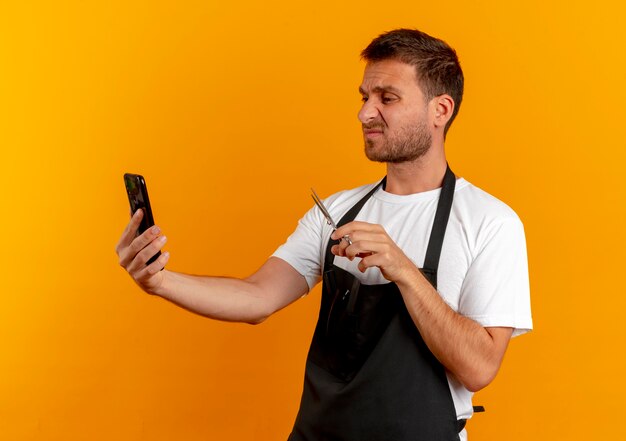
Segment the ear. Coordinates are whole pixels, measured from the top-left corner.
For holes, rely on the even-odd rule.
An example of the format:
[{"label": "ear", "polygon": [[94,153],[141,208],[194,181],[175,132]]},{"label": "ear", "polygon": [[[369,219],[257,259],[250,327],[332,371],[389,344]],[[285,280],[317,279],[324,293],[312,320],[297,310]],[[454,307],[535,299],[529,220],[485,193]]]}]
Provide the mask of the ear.
[{"label": "ear", "polygon": [[436,128],[440,127],[443,129],[452,116],[455,106],[454,100],[448,94],[443,94],[432,99],[431,103],[434,115],[433,122]]}]

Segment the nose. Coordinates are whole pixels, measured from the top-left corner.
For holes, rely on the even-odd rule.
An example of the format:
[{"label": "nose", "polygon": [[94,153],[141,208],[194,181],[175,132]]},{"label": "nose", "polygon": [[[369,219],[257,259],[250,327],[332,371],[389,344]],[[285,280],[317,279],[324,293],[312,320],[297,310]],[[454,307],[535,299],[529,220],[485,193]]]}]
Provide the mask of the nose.
[{"label": "nose", "polygon": [[361,123],[364,124],[370,122],[378,117],[379,113],[378,109],[373,102],[373,100],[366,100],[363,104],[358,114],[358,117]]}]

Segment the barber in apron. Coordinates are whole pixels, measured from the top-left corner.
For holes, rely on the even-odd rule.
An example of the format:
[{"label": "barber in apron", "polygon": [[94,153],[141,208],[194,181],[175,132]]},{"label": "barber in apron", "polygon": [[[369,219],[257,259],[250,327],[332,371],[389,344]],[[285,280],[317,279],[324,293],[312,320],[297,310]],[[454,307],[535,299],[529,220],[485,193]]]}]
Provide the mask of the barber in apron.
[{"label": "barber in apron", "polygon": [[[323,291],[319,317],[307,359],[304,388],[299,412],[288,441],[456,441],[465,424],[464,420],[457,421],[455,409],[444,368],[428,349],[404,304],[401,294],[396,284],[364,285],[352,274],[334,265],[334,256],[330,250],[338,241],[330,240],[326,248],[323,275]],[[452,204],[456,180],[449,166],[446,171],[422,272],[433,286],[437,287],[437,270],[444,236]],[[385,178],[344,215],[337,226],[341,226],[353,221],[369,198],[386,182]]]}]

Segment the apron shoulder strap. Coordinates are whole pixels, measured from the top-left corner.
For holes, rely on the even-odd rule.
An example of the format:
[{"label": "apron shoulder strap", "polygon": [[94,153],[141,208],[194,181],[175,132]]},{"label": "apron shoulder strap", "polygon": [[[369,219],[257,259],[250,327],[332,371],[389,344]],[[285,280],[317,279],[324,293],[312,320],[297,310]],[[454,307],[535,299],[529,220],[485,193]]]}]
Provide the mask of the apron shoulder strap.
[{"label": "apron shoulder strap", "polygon": [[454,194],[456,182],[455,176],[448,165],[444,178],[433,225],[430,236],[424,263],[424,270],[437,274],[438,267],[445,233],[451,210]]}]

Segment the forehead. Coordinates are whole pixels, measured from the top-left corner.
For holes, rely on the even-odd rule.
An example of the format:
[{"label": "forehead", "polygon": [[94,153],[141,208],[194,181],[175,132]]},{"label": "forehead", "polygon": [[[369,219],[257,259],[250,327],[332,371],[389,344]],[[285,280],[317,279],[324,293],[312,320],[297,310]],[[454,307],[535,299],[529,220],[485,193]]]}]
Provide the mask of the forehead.
[{"label": "forehead", "polygon": [[418,84],[415,67],[397,60],[383,60],[381,61],[369,62],[366,66],[364,72],[363,80],[360,87],[361,92],[368,93],[376,92],[377,90],[394,89],[408,93],[411,92],[421,91]]}]

